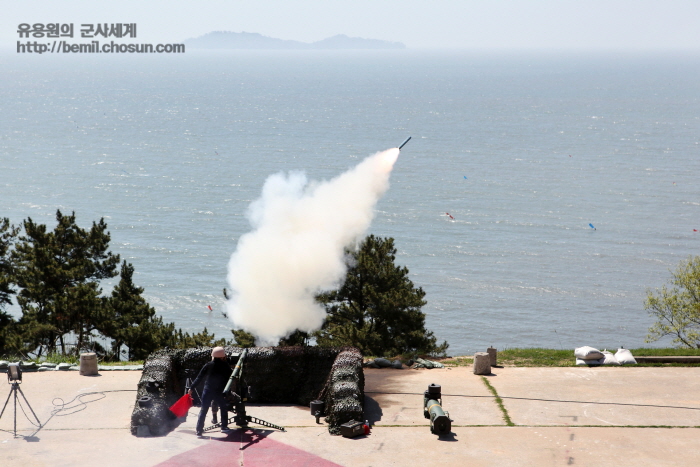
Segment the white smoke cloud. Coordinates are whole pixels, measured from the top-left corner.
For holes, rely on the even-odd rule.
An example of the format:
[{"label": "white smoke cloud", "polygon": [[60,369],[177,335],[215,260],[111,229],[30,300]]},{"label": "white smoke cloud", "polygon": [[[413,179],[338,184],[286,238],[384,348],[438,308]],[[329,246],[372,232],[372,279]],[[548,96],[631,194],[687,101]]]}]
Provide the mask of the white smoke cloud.
[{"label": "white smoke cloud", "polygon": [[259,344],[276,345],[277,341],[298,329],[308,332],[319,329],[325,316],[325,310],[315,302],[314,297],[319,291],[336,288],[345,275],[344,248],[356,242],[368,229],[373,217],[375,204],[388,188],[390,173],[399,154],[399,149],[390,149],[369,157],[353,168],[329,181],[309,183],[303,172],[280,173],[270,176],[265,183],[260,198],[251,203],[247,214],[254,230],[240,237],[236,250],[231,256],[228,267],[228,282],[233,292],[226,304],[229,318],[237,328],[241,328],[255,335]]}]

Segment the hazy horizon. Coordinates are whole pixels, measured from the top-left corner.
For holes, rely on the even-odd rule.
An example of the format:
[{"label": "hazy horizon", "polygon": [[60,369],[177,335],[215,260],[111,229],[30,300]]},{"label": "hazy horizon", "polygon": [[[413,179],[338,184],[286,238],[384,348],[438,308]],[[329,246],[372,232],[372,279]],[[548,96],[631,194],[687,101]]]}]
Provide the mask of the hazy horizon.
[{"label": "hazy horizon", "polygon": [[137,23],[137,38],[120,39],[124,42],[155,43],[178,43],[215,31],[249,32],[280,39],[310,43],[341,34],[353,37],[401,42],[411,49],[538,50],[609,50],[613,51],[700,50],[700,29],[694,24],[700,15],[700,2],[685,0],[666,2],[655,0],[579,1],[575,0],[507,1],[460,1],[388,0],[376,3],[369,0],[328,2],[305,0],[290,2],[263,0],[254,3],[218,0],[188,1],[178,0],[168,1],[156,0],[146,3],[129,0],[113,3],[78,0],[59,2],[39,0],[30,3],[4,2],[0,49],[14,48],[18,40],[17,26],[22,23],[72,23],[76,25],[75,43],[80,41],[79,25],[102,23]]}]

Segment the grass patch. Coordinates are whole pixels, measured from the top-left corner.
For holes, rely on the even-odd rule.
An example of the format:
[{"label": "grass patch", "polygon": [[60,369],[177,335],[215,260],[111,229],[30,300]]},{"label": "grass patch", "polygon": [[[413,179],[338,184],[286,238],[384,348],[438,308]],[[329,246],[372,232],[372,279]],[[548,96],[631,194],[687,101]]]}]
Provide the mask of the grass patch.
[{"label": "grass patch", "polygon": [[569,367],[576,366],[573,350],[561,350],[538,348],[516,348],[499,351],[497,356],[498,364],[504,366],[531,367]]},{"label": "grass patch", "polygon": [[[499,350],[497,358],[499,366],[526,367],[575,367],[574,349],[563,350],[540,348],[508,348],[504,350]],[[700,356],[700,349],[668,348],[637,348],[630,350],[633,356]],[[0,360],[15,362],[19,361],[30,362],[68,363],[72,365],[80,365],[79,356],[55,353],[40,359],[28,359],[22,356],[7,355],[0,357]],[[439,361],[447,367],[468,367],[473,365],[473,357],[462,356],[445,358],[423,357],[429,360]],[[699,367],[699,363],[638,363],[635,367]],[[144,360],[120,362],[99,361],[100,365],[111,366],[142,365]],[[389,360],[401,359],[405,364],[408,357],[398,356]],[[617,349],[608,349],[614,353]],[[365,360],[371,357],[365,356]]]},{"label": "grass patch", "polygon": [[700,349],[669,348],[638,348],[636,349],[630,349],[631,353],[635,356],[700,356]]},{"label": "grass patch", "polygon": [[144,364],[144,360],[137,360],[135,361],[123,361],[115,362],[105,361],[101,361],[100,360],[99,365],[104,366],[125,366],[138,365],[142,365]]},{"label": "grass patch", "polygon": [[447,359],[441,359],[440,362],[447,367],[451,367],[472,366],[473,364],[473,358],[469,357],[452,357]]},{"label": "grass patch", "polygon": [[[575,367],[574,349],[566,350],[562,350],[539,348],[514,348],[512,349],[506,349],[498,352],[497,358],[499,366],[532,367]],[[656,348],[657,349],[643,348],[629,349],[634,356],[700,356],[700,349]],[[639,363],[636,365],[630,365],[636,367],[659,367],[666,366],[689,367],[695,367],[700,366],[698,363]],[[613,353],[618,349],[608,349]]]},{"label": "grass patch", "polygon": [[0,359],[11,362],[20,362],[29,363],[34,362],[38,364],[43,363],[43,362],[57,364],[64,363],[68,363],[72,365],[79,365],[79,357],[74,355],[62,355],[59,353],[54,353],[42,357],[41,359],[37,358],[30,358],[25,355],[20,356],[18,355],[3,355]]},{"label": "grass patch", "polygon": [[68,363],[72,365],[79,365],[80,361],[78,356],[72,355],[62,355],[58,353],[54,353],[46,356],[46,358],[40,361],[39,359],[32,359],[31,361],[38,363],[44,362],[57,364],[64,363]]},{"label": "grass patch", "polygon": [[501,398],[497,393],[496,389],[493,387],[485,376],[481,376],[482,380],[489,390],[493,395],[497,404],[503,415],[503,418],[507,426],[515,426],[515,425],[510,418]]}]

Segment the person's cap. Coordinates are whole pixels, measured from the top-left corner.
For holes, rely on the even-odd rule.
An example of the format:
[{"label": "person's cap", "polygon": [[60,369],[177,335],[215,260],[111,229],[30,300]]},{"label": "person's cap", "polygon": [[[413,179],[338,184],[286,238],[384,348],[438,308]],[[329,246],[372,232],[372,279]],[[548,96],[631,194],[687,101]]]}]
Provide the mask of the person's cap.
[{"label": "person's cap", "polygon": [[225,351],[223,347],[214,347],[212,351],[212,358],[225,358]]}]

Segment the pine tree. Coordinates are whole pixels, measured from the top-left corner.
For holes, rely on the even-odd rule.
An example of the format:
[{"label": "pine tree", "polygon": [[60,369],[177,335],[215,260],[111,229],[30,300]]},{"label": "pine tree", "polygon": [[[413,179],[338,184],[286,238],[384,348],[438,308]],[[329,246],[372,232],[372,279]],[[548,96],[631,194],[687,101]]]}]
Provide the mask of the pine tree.
[{"label": "pine tree", "polygon": [[290,335],[279,340],[278,346],[300,346],[305,347],[309,346],[310,341],[311,337],[307,332],[296,330],[290,334]]},{"label": "pine tree", "polygon": [[14,281],[12,264],[10,260],[10,253],[14,239],[18,233],[18,229],[11,225],[8,218],[4,218],[0,220],[0,313],[4,313],[4,306],[12,304],[11,297],[14,293],[13,285]]},{"label": "pine tree", "polygon": [[21,339],[19,339],[17,323],[12,316],[5,312],[5,306],[12,303],[11,297],[15,292],[13,287],[14,281],[12,264],[10,260],[10,253],[14,239],[19,230],[11,225],[8,218],[4,218],[0,220],[0,355],[4,355],[11,352],[13,353],[19,351],[21,347]]},{"label": "pine tree", "polygon": [[57,225],[53,232],[48,232],[45,225],[37,224],[29,218],[23,222],[24,232],[11,255],[15,268],[15,280],[20,289],[17,298],[23,314],[20,323],[30,347],[53,353],[60,345],[61,353],[66,354],[66,337],[72,333],[77,339],[75,352],[79,352],[88,343],[92,331],[98,327],[98,317],[103,316],[104,301],[100,296],[99,280],[115,277],[119,256],[108,251],[110,236],[103,218],[89,230],[84,230],[75,223],[75,214],[66,217],[57,209],[56,217]]},{"label": "pine tree", "polygon": [[317,298],[326,308],[328,315],[323,327],[316,334],[317,344],[324,346],[352,345],[359,348],[366,355],[395,355],[411,353],[432,354],[444,354],[448,346],[447,341],[438,346],[432,332],[425,329],[425,314],[419,310],[427,303],[424,299],[425,293],[420,287],[416,288],[408,276],[408,268],[394,265],[396,251],[393,238],[380,238],[370,235],[362,243],[356,251],[348,251],[348,269],[344,283],[338,290],[321,294]]},{"label": "pine tree", "polygon": [[139,360],[144,360],[153,352],[167,347],[176,348],[177,344],[177,336],[174,323],[164,323],[162,317],[158,316],[152,316],[132,328],[133,331],[128,340],[129,350],[128,358],[130,361]]},{"label": "pine tree", "polygon": [[[144,358],[153,351],[172,343],[172,337],[163,334],[161,327],[165,326],[161,319],[155,318],[156,310],[150,306],[142,296],[144,289],[135,285],[133,281],[134,267],[125,261],[121,264],[120,275],[120,280],[113,290],[104,309],[104,314],[100,320],[99,330],[104,336],[112,339],[112,353],[115,359],[119,359],[123,345],[129,348],[128,360]],[[172,335],[174,330],[174,324],[168,333]]]},{"label": "pine tree", "polygon": [[255,347],[256,343],[256,339],[254,335],[241,329],[232,329],[231,331],[234,337],[235,345],[239,346],[244,348]]}]

